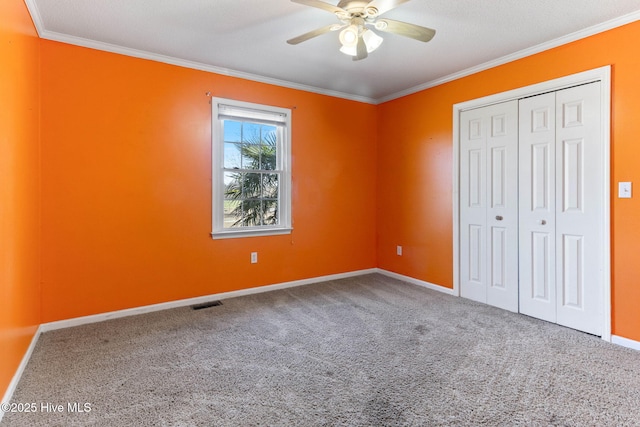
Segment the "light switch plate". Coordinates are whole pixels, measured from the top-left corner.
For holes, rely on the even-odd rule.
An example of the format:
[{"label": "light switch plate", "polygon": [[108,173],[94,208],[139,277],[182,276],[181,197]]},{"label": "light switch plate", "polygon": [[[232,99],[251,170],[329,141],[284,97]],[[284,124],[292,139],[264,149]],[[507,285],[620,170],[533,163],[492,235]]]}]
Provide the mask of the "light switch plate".
[{"label": "light switch plate", "polygon": [[621,198],[631,198],[632,196],[632,183],[630,182],[619,182],[619,192],[618,197]]}]

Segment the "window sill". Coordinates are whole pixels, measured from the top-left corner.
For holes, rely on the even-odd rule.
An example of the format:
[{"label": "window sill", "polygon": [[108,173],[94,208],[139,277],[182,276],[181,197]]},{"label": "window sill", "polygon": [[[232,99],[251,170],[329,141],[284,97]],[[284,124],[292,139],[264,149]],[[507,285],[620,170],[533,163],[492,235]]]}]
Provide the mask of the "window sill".
[{"label": "window sill", "polygon": [[268,228],[255,228],[244,230],[236,230],[238,229],[213,232],[211,234],[213,240],[222,239],[253,237],[262,236],[279,235],[290,234],[293,228],[289,227],[270,227]]}]

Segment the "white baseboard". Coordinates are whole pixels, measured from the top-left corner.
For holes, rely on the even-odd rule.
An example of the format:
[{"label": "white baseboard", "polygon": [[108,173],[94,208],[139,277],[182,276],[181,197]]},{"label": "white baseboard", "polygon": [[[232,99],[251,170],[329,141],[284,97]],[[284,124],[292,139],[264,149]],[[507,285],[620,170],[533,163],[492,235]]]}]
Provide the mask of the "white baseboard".
[{"label": "white baseboard", "polygon": [[451,295],[457,296],[453,289],[448,288],[438,285],[403,275],[393,272],[382,269],[377,269],[378,273],[400,280],[420,286],[433,290],[445,293]]},{"label": "white baseboard", "polygon": [[[41,333],[41,326],[39,326],[32,338],[31,342],[20,363],[10,383],[9,384],[1,401],[1,403],[9,403],[11,400],[23,373],[29,361]],[[5,412],[0,410],[0,422],[1,422]]]},{"label": "white baseboard", "polygon": [[615,344],[619,345],[636,350],[640,351],[640,341],[636,341],[626,338],[614,335],[612,335],[611,338],[611,342]]},{"label": "white baseboard", "polygon": [[169,309],[205,303],[214,300],[226,299],[231,298],[300,286],[316,283],[374,273],[379,271],[375,268],[369,269],[337,274],[316,277],[288,282],[214,294],[150,305],[92,315],[45,323],[40,326],[41,332],[44,332],[72,327],[124,317]]}]

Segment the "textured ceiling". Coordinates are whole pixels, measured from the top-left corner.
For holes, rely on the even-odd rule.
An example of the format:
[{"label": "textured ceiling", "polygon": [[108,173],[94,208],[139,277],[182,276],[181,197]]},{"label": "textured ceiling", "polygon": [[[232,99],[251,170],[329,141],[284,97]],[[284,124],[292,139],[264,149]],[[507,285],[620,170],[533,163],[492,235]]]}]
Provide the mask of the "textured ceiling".
[{"label": "textured ceiling", "polygon": [[332,13],[283,0],[26,0],[41,37],[171,63],[375,103],[389,99],[512,59],[639,19],[640,1],[633,0],[412,0],[386,13],[384,17],[434,28],[437,32],[432,42],[423,43],[396,35],[383,33],[384,43],[365,60],[355,62],[339,51],[338,33],[331,32],[294,46],[287,44],[286,40],[317,28],[339,22]]}]

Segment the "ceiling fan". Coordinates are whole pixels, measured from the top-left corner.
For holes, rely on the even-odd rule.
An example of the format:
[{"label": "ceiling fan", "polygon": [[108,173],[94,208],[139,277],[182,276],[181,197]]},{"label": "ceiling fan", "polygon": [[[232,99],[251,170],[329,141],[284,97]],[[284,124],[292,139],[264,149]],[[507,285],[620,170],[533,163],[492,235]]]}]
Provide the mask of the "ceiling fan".
[{"label": "ceiling fan", "polygon": [[334,13],[341,23],[328,25],[288,40],[287,43],[295,45],[320,35],[341,30],[339,34],[339,39],[342,45],[340,51],[351,56],[354,61],[364,59],[372,52],[379,47],[383,40],[373,29],[384,32],[397,34],[415,39],[424,42],[430,41],[435,35],[435,30],[417,25],[379,17],[386,12],[410,0],[340,0],[337,6],[318,0],[290,0],[293,2],[325,10]]}]

